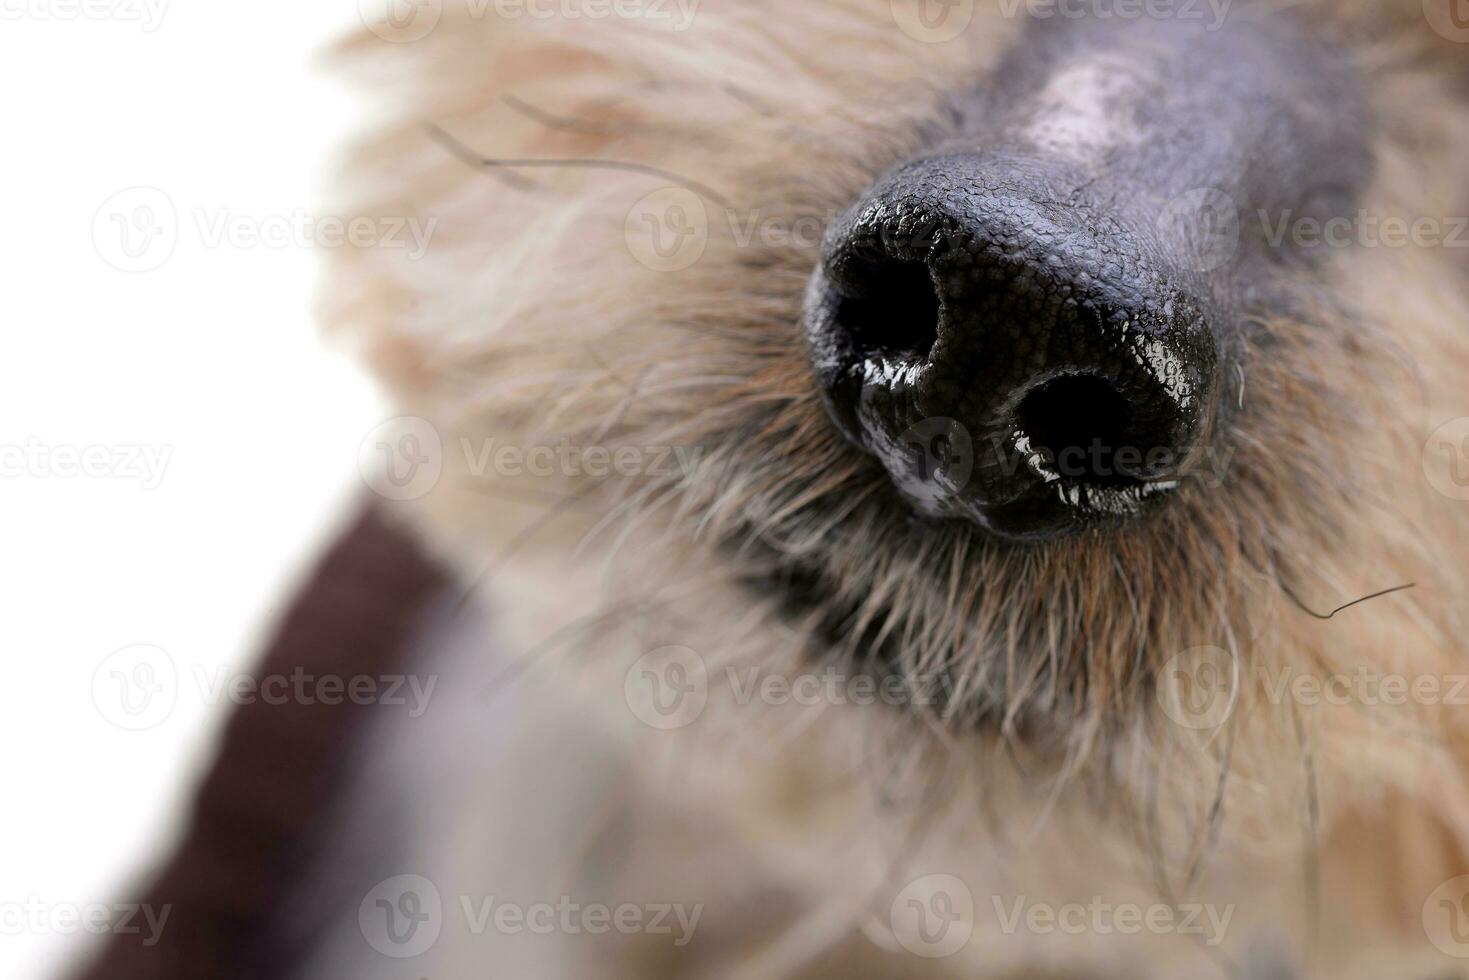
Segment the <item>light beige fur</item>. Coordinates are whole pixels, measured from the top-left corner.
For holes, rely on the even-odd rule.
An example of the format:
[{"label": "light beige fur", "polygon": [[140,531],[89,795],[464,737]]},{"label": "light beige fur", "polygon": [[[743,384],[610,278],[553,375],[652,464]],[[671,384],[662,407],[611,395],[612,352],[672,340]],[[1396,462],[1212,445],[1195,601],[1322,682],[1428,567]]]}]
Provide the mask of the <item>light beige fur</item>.
[{"label": "light beige fur", "polygon": [[[1469,414],[1469,279],[1461,253],[1445,248],[1337,249],[1324,293],[1304,283],[1310,317],[1258,325],[1243,372],[1241,413],[1224,486],[1191,488],[1170,512],[1137,527],[1016,554],[969,534],[911,529],[881,495],[882,472],[830,431],[803,356],[798,310],[816,248],[740,242],[738,231],[751,217],[826,220],[944,122],[935,109],[944,91],[978,81],[1019,28],[986,3],[959,39],[932,45],[906,36],[887,2],[727,0],[702,6],[688,32],[644,20],[476,17],[455,1],[428,38],[398,45],[364,34],[344,54],[391,119],[355,150],[338,186],[346,213],[437,219],[427,256],[368,249],[337,259],[324,297],[331,329],[359,347],[407,414],[432,421],[445,445],[443,480],[402,511],[474,585],[498,629],[497,652],[519,662],[504,698],[582,706],[598,719],[540,729],[536,738],[597,739],[626,769],[562,854],[522,854],[552,890],[708,905],[694,942],[679,950],[658,939],[565,939],[578,976],[1271,976],[1276,962],[1317,977],[1469,975],[1428,941],[1420,915],[1431,891],[1469,868],[1469,751],[1461,706],[1309,705],[1268,693],[1290,671],[1321,677],[1366,670],[1417,677],[1466,673],[1469,505],[1438,494],[1424,476],[1424,443],[1440,423]],[[1460,52],[1426,29],[1417,1],[1309,6],[1321,27],[1359,46],[1380,127],[1368,213],[1411,217],[1469,215],[1469,125]],[[772,554],[818,565],[875,629],[895,639],[909,675],[947,670],[961,694],[936,711],[741,703],[727,677],[812,672],[810,629],[740,583],[771,572]],[[1188,936],[1004,932],[994,904],[1088,902],[1209,903],[1234,915],[1217,948]],[[695,477],[514,477],[471,471],[472,446],[690,446],[700,453]],[[626,673],[647,652],[670,644],[693,649],[708,666],[710,706],[689,726],[665,732],[643,725],[623,698]],[[906,885],[929,874],[958,875],[975,897],[974,935],[957,954],[915,957],[892,934],[890,908]],[[641,264],[627,218],[648,193],[691,186],[710,218],[708,249],[690,268],[660,273]],[[1185,728],[1164,710],[1195,647],[1221,648],[1240,683],[1220,728]],[[478,168],[451,153],[431,125],[490,158],[628,161],[679,176],[571,167]],[[1306,614],[1409,581],[1417,585],[1320,620]],[[595,845],[606,826],[624,826],[620,844]]]}]

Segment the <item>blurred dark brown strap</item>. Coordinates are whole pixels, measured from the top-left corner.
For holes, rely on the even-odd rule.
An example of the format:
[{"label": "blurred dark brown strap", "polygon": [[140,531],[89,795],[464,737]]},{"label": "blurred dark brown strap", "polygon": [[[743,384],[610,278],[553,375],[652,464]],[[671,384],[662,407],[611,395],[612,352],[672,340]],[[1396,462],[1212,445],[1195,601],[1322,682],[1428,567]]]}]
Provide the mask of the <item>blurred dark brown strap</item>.
[{"label": "blurred dark brown strap", "polygon": [[[317,833],[348,786],[351,748],[365,730],[370,711],[345,699],[340,705],[254,702],[234,709],[212,765],[196,795],[181,840],[141,895],[127,898],[157,909],[169,906],[169,917],[155,945],[145,946],[146,935],[113,935],[75,980],[171,980],[268,975],[259,971],[284,951],[267,949],[271,917],[299,884],[315,843],[330,835]],[[410,536],[369,507],[331,548],[286,613],[255,675],[290,675],[298,666],[313,676],[379,676],[406,668],[415,631],[431,605],[448,593],[449,579]]]}]

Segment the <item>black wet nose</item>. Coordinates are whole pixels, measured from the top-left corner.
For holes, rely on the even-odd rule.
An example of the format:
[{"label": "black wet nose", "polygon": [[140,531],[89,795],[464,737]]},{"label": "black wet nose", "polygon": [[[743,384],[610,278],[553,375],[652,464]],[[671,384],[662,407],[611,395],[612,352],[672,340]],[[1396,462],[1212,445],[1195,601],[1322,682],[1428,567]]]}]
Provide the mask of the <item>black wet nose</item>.
[{"label": "black wet nose", "polygon": [[1179,484],[1211,416],[1216,353],[1206,314],[1204,291],[1184,262],[1175,261],[1152,216],[1126,213],[1112,202],[1087,200],[1082,181],[1034,159],[964,153],[925,159],[887,175],[829,229],[807,299],[806,330],[813,362],[833,419],[852,441],[882,461],[899,490],[923,515],[967,518],[1009,539],[1041,539],[1128,517]]}]

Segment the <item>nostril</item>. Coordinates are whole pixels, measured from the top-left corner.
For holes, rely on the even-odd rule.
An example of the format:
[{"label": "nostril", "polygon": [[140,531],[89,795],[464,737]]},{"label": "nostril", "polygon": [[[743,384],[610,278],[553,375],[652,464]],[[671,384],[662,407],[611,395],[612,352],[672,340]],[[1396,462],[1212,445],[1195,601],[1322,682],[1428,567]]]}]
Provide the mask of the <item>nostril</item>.
[{"label": "nostril", "polygon": [[939,302],[929,271],[923,263],[915,261],[888,261],[865,270],[860,294],[842,297],[836,312],[836,322],[847,334],[854,349],[863,355],[876,353],[926,359],[937,341]]},{"label": "nostril", "polygon": [[1092,373],[1061,376],[1040,384],[1027,393],[1016,411],[1016,424],[1032,451],[1043,453],[1055,475],[1083,479],[1093,482],[1129,482],[1132,478],[1118,470],[1113,462],[1133,422],[1133,405],[1112,381]]},{"label": "nostril", "polygon": [[[1030,542],[1120,523],[1171,496],[1204,448],[1197,440],[1212,429],[1216,400],[1217,343],[1209,283],[1174,266],[1170,244],[1153,236],[1153,223],[1079,193],[1075,203],[1057,198],[1056,187],[1075,186],[1070,170],[1027,157],[956,152],[916,160],[886,175],[829,226],[804,297],[802,332],[821,401],[840,435],[879,463],[908,507],[925,517],[965,519],[1000,538]],[[928,441],[936,431],[951,437],[946,447]]]}]

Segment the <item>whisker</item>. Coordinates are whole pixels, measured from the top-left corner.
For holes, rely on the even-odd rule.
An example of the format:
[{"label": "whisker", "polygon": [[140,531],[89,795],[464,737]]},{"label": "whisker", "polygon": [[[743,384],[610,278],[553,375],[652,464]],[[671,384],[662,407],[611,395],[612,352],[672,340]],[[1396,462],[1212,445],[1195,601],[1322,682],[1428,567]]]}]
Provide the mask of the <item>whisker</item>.
[{"label": "whisker", "polygon": [[707,185],[669,170],[638,162],[581,158],[493,158],[480,155],[436,124],[430,123],[427,128],[431,136],[457,158],[469,165],[489,171],[511,173],[518,169],[584,169],[614,171],[657,177],[693,191],[725,208],[730,206],[728,199]]},{"label": "whisker", "polygon": [[1312,610],[1301,601],[1284,582],[1280,580],[1279,585],[1286,596],[1301,610],[1316,619],[1324,621],[1329,620],[1342,611],[1368,601],[1391,594],[1415,588],[1417,583],[1409,583],[1381,590],[1354,600],[1338,607],[1326,614],[1321,614]]}]

